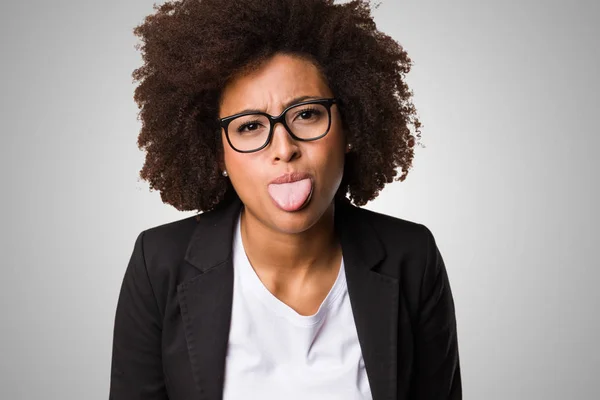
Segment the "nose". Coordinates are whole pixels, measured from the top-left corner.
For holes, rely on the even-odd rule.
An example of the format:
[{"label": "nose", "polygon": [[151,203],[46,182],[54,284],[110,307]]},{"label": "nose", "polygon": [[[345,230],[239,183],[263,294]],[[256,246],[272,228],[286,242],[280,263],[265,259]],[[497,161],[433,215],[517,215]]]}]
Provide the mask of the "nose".
[{"label": "nose", "polygon": [[285,126],[281,123],[277,123],[273,128],[273,134],[270,145],[272,154],[273,161],[284,161],[288,162],[300,156],[300,149],[296,140],[290,135]]}]

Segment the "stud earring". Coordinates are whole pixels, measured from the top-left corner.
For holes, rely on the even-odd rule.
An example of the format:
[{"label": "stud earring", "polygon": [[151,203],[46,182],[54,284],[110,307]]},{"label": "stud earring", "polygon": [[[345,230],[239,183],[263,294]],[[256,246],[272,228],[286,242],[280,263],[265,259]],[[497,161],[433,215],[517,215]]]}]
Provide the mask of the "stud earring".
[{"label": "stud earring", "polygon": [[226,170],[225,169],[222,173],[223,176],[226,177],[228,176],[228,174]]},{"label": "stud earring", "polygon": [[352,144],[350,143],[347,144],[347,149],[350,150],[353,148]]}]

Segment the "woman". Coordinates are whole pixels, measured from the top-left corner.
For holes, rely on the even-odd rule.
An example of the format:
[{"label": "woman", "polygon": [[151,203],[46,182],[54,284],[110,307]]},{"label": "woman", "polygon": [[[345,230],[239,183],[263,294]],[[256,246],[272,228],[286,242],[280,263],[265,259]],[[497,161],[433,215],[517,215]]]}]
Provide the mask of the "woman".
[{"label": "woman", "polygon": [[135,92],[143,124],[138,143],[148,154],[140,175],[161,192],[162,200],[181,210],[199,210],[201,214],[140,232],[121,287],[115,318],[110,394],[111,400],[152,399],[461,399],[462,393],[454,305],[446,270],[432,233],[424,225],[362,209],[401,169],[403,181],[411,165],[415,138],[410,129],[420,127],[403,75],[410,70],[410,59],[400,45],[375,29],[368,2],[358,1],[337,5],[325,0],[207,0],[167,2],[134,31],[143,39],[144,65],[133,74],[140,83]]}]

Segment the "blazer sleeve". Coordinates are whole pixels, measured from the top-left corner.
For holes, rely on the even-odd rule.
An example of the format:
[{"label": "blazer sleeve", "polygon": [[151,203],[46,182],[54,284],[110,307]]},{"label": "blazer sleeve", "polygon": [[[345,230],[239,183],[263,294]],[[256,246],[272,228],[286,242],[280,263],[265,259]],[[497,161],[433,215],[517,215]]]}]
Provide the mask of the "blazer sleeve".
[{"label": "blazer sleeve", "polygon": [[427,242],[426,248],[427,253],[425,267],[421,284],[419,314],[415,339],[415,373],[413,383],[413,394],[410,398],[422,400],[462,400],[462,387],[456,322],[454,302],[444,261],[437,246],[433,235],[427,227],[423,226],[426,232]]},{"label": "blazer sleeve", "polygon": [[162,320],[146,267],[144,253],[144,232],[141,232],[136,239],[133,251],[124,275],[117,304],[114,325],[111,372],[109,395],[109,400],[168,400],[163,374],[161,354],[161,342]]}]

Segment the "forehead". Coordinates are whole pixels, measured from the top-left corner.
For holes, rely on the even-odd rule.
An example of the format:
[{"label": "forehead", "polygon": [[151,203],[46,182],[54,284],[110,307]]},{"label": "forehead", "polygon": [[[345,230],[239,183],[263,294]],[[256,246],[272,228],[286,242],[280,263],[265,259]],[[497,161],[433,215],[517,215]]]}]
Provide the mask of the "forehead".
[{"label": "forehead", "polygon": [[249,72],[233,79],[227,84],[223,91],[220,106],[220,117],[233,114],[246,109],[259,109],[271,113],[279,113],[289,100],[302,96],[328,97],[333,95],[321,73],[315,64],[307,59],[292,55],[277,54]]}]

